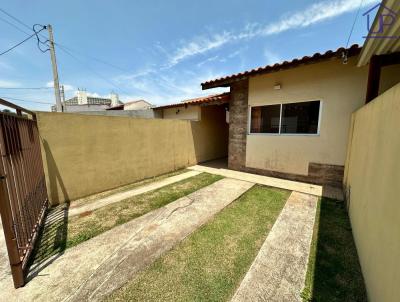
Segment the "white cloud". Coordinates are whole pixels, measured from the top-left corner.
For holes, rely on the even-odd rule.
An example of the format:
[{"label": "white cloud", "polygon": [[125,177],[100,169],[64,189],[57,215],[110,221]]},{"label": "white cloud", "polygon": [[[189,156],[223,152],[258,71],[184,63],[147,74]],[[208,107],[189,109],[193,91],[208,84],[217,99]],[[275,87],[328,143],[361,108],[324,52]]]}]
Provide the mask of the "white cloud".
[{"label": "white cloud", "polygon": [[6,80],[0,80],[0,86],[5,87],[11,87],[16,88],[21,86],[22,85],[18,82]]},{"label": "white cloud", "polygon": [[203,65],[208,63],[211,62],[216,61],[219,57],[217,54],[216,56],[210,57],[196,64],[198,65],[195,66],[199,67],[203,66]]},{"label": "white cloud", "polygon": [[[293,14],[289,14],[285,16],[279,21],[260,28],[253,29],[250,33],[252,35],[268,35],[277,34],[291,29],[302,28],[327,20],[358,9],[360,5],[360,0],[338,0],[334,1],[327,1],[313,4],[304,10]],[[362,5],[366,6],[377,2],[377,0],[364,0]]]},{"label": "white cloud", "polygon": [[5,61],[0,61],[0,70],[4,71],[4,70],[8,71],[13,70],[15,70],[13,66],[8,63],[4,62]]},{"label": "white cloud", "polygon": [[64,88],[64,90],[65,92],[72,91],[76,89],[74,86],[67,84],[63,84]]},{"label": "white cloud", "polygon": [[[65,84],[60,83],[60,87],[62,84],[64,87],[64,91],[66,92],[75,91],[76,89],[73,85]],[[45,86],[48,87],[54,87],[54,82],[52,81],[48,81],[50,82],[47,82]]]},{"label": "white cloud", "polygon": [[[360,0],[335,0],[331,1],[325,1],[313,4],[301,11],[288,13],[283,16],[278,21],[267,24],[250,23],[246,25],[244,30],[239,32],[233,32],[225,31],[221,34],[214,34],[208,37],[203,35],[194,38],[190,41],[184,42],[186,44],[178,48],[176,52],[170,57],[167,67],[171,67],[190,57],[207,52],[211,50],[219,48],[229,43],[245,39],[249,39],[257,37],[278,34],[292,29],[303,28],[310,26],[358,9],[360,5]],[[362,6],[364,7],[379,2],[376,0],[364,0]]]},{"label": "white cloud", "polygon": [[138,78],[134,81],[129,82],[129,88],[138,91],[134,94],[130,95],[121,95],[120,98],[123,101],[127,101],[137,99],[144,99],[155,105],[158,105],[170,103],[176,103],[186,99],[222,92],[228,90],[225,88],[217,89],[213,92],[200,90],[200,83],[208,79],[222,76],[225,72],[224,71],[216,73],[208,70],[204,70],[199,72],[186,71],[182,72],[170,72],[166,75],[158,74],[156,78],[154,76]]},{"label": "white cloud", "polygon": [[266,64],[270,65],[273,64],[278,63],[282,61],[282,59],[277,53],[273,52],[266,48],[265,50],[264,48],[264,55],[266,59]]},{"label": "white cloud", "polygon": [[177,50],[169,59],[167,66],[171,67],[177,64],[183,60],[189,57],[199,54],[204,53],[210,50],[218,48],[228,43],[231,39],[231,33],[227,32],[223,32],[222,34],[215,34],[210,37],[205,36],[201,36],[197,37],[191,41],[188,42],[183,46],[177,49]]}]

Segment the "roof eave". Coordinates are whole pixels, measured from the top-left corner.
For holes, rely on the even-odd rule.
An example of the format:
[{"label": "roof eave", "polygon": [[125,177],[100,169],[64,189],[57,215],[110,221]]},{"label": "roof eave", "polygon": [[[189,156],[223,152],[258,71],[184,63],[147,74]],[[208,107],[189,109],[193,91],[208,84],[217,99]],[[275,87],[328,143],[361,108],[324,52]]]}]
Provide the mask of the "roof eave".
[{"label": "roof eave", "polygon": [[250,77],[277,72],[294,68],[305,65],[315,64],[318,63],[334,59],[341,59],[343,51],[347,53],[348,57],[351,57],[359,55],[361,49],[356,44],[347,49],[340,48],[335,51],[328,51],[323,54],[317,53],[310,57],[306,56],[300,59],[295,59],[291,61],[286,61],[282,63],[258,68],[235,75],[232,75],[227,77],[206,82],[201,84],[203,90],[212,88],[221,87],[225,87],[229,86],[233,83],[244,80],[248,79]]},{"label": "roof eave", "polygon": [[233,79],[227,79],[216,82],[210,83],[202,83],[201,86],[202,86],[202,90],[205,90],[213,88],[222,87],[229,87],[232,83],[241,81],[246,79],[250,76],[244,76]]}]

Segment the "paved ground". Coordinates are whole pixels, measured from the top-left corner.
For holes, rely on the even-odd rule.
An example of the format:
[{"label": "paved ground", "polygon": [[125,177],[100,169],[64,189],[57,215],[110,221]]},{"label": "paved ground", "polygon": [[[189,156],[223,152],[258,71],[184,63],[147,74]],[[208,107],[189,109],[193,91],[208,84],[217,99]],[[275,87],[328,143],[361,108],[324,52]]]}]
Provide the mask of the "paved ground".
[{"label": "paved ground", "polygon": [[11,278],[0,282],[0,292],[3,301],[96,301],[133,278],[137,272],[153,261],[207,221],[214,215],[254,185],[251,183],[238,180],[225,178],[163,207],[102,234],[67,251],[44,269],[24,287],[17,290],[13,289]]},{"label": "paved ground", "polygon": [[85,212],[94,210],[105,206],[114,203],[119,202],[128,198],[148,192],[185,179],[195,176],[201,173],[197,171],[189,171],[181,174],[169,177],[165,179],[148,184],[137,188],[119,193],[117,193],[107,197],[99,199],[96,199],[89,203],[87,202],[81,202],[77,201],[70,204],[72,205],[69,207],[68,216],[73,216],[78,215]]},{"label": "paved ground", "polygon": [[196,165],[188,168],[191,170],[202,172],[207,172],[213,174],[222,175],[222,176],[246,181],[260,184],[268,186],[280,188],[318,196],[322,196],[339,200],[343,200],[343,195],[342,190],[336,188],[311,184],[300,182],[293,181],[277,178],[259,175],[243,172],[232,170],[225,168],[224,161],[218,160],[214,163],[207,163],[203,165]]},{"label": "paved ground", "polygon": [[296,192],[292,192],[285,206],[266,239],[251,267],[234,296],[232,300],[236,302],[249,301],[298,301],[302,301],[300,294],[304,287],[310,248],[317,205],[317,197],[310,195]]},{"label": "paved ground", "polygon": [[6,245],[4,235],[4,231],[3,233],[1,218],[0,220],[0,283],[5,282],[11,278],[11,273],[10,269],[9,262]]}]

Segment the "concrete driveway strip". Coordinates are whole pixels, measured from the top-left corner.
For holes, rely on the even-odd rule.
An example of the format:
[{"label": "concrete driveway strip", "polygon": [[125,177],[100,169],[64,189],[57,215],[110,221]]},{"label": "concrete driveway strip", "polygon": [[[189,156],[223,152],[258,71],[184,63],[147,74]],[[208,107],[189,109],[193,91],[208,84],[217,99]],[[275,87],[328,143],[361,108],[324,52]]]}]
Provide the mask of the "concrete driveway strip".
[{"label": "concrete driveway strip", "polygon": [[78,215],[85,212],[94,210],[108,205],[114,203],[119,202],[128,198],[158,189],[176,182],[198,175],[203,172],[193,171],[188,172],[166,178],[134,189],[123,192],[117,193],[103,198],[97,199],[91,202],[85,202],[81,203],[78,201],[72,202],[68,212],[69,217],[73,216]]},{"label": "concrete driveway strip", "polygon": [[232,300],[236,302],[249,301],[289,301],[303,301],[300,295],[304,287],[314,223],[318,199],[316,196],[306,194],[297,192],[292,192],[285,206],[266,239],[251,267],[235,294]]},{"label": "concrete driveway strip", "polygon": [[3,300],[9,301],[97,301],[134,278],[141,269],[150,264],[156,259],[210,219],[217,213],[254,185],[248,182],[225,178],[152,212],[102,234],[88,241],[68,250],[50,265],[44,269],[24,287],[17,290],[13,290],[11,278],[7,284],[0,284],[0,290]]}]

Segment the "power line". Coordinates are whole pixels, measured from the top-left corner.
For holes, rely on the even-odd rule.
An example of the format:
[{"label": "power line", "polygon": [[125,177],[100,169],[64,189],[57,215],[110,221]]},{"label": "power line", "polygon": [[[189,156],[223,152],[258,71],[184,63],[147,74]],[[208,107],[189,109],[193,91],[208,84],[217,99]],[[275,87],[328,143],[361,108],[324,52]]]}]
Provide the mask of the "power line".
[{"label": "power line", "polygon": [[4,9],[0,8],[0,11],[7,15],[7,16],[11,18],[17,22],[30,30],[31,30],[31,27],[29,26],[25,23],[16,17],[5,11]]},{"label": "power line", "polygon": [[[74,52],[81,55],[103,64],[114,68],[124,72],[130,72],[130,71],[101,59],[97,58],[96,57],[73,49],[62,44],[58,43],[55,42],[54,44],[59,47],[63,47],[71,52]],[[32,28],[21,20],[7,12],[3,9],[0,8],[0,11],[7,15],[7,16],[11,18],[28,29],[32,31]],[[4,21],[18,29],[18,30],[27,34],[29,34],[17,27],[13,24],[9,22],[4,20]],[[41,34],[39,35],[46,39],[47,39],[47,37]]]},{"label": "power line", "polygon": [[108,66],[119,70],[125,72],[130,72],[129,70],[125,69],[111,63],[107,62],[103,60],[87,54],[76,50],[59,43],[55,42],[55,46],[56,45],[60,47],[63,47],[71,52],[75,52],[75,53],[93,60]]},{"label": "power line", "polygon": [[111,81],[105,77],[95,71],[89,66],[87,65],[75,56],[69,52],[69,51],[59,44],[58,43],[58,48],[70,56],[74,59],[81,64],[82,64],[93,73],[97,76],[102,79],[106,82],[113,86],[113,87],[126,94],[129,94],[116,85]]},{"label": "power line", "polygon": [[0,20],[8,24],[19,31],[27,35],[29,35],[29,33],[23,30],[19,27],[5,19],[1,17],[0,16]]},{"label": "power line", "polygon": [[360,0],[360,4],[357,11],[355,18],[350,31],[346,44],[346,47],[345,48],[347,49],[353,32],[354,30],[355,25],[357,21],[361,8],[364,1],[365,0]]},{"label": "power line", "polygon": [[[0,12],[1,12],[6,15],[10,18],[14,20],[23,26],[31,31],[33,31],[36,33],[38,41],[39,41],[42,43],[43,43],[38,36],[39,35],[44,38],[47,39],[47,37],[42,34],[39,34],[40,31],[36,31],[35,29],[36,23],[33,27],[33,28],[28,25],[18,18],[14,16],[6,11],[4,9],[0,8]],[[25,34],[29,35],[30,34],[26,32],[14,24],[6,20],[2,19],[2,20],[15,28],[20,31],[25,33]],[[46,40],[45,42],[47,42]]]},{"label": "power line", "polygon": [[[95,71],[94,70],[72,54],[71,55],[71,51],[74,52],[79,53],[79,52],[63,45],[59,43],[53,43],[61,50],[73,58],[81,64],[82,64],[97,76],[105,81],[117,89],[124,93],[128,93],[125,92],[111,81],[105,77]],[[46,43],[48,42],[47,37],[39,33],[41,31],[36,31],[30,27],[25,23],[21,20],[4,10],[0,8],[0,11],[28,29],[34,31],[38,41],[38,47],[43,53],[48,50],[43,51],[40,47],[39,43],[47,45]],[[85,56],[101,63],[120,70],[126,72],[130,72],[113,64],[112,64],[105,61],[86,54],[80,53],[80,55]],[[40,40],[39,35],[47,40],[43,42]],[[24,32],[19,27],[18,30]],[[16,28],[18,28],[14,25],[11,25]],[[6,22],[10,24],[7,20]]]},{"label": "power line", "polygon": [[22,41],[10,48],[6,50],[1,53],[0,52],[0,56],[5,54],[19,46],[30,39],[37,34],[35,33],[31,35]]},{"label": "power line", "polygon": [[34,90],[49,89],[53,89],[53,87],[0,87],[0,89],[13,90]]},{"label": "power line", "polygon": [[0,98],[4,99],[8,99],[16,101],[32,103],[47,104],[52,105],[54,104],[49,102],[45,102],[37,101],[27,100],[16,98],[5,96],[0,96]]},{"label": "power line", "polygon": [[[34,30],[34,33],[23,40],[10,48],[6,50],[1,53],[0,52],[0,56],[1,56],[7,53],[24,43],[30,39],[35,36],[37,37],[38,33],[44,29],[47,28],[43,26],[39,31]],[[38,48],[42,51],[40,48],[40,47]],[[38,41],[40,41],[39,38]]]}]

